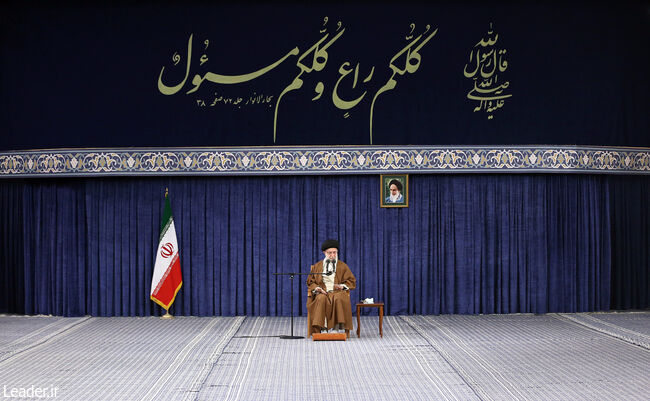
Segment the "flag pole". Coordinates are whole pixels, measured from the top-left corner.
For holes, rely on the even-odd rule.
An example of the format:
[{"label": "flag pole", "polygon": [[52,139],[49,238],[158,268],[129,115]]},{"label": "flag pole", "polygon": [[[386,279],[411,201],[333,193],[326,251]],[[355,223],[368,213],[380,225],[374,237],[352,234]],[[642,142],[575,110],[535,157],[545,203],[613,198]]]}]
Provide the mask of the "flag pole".
[{"label": "flag pole", "polygon": [[[166,313],[160,317],[160,318],[164,320],[173,319],[174,316],[169,313],[169,309],[165,309]],[[165,198],[169,197],[168,196],[168,187],[166,187],[165,190]]]}]

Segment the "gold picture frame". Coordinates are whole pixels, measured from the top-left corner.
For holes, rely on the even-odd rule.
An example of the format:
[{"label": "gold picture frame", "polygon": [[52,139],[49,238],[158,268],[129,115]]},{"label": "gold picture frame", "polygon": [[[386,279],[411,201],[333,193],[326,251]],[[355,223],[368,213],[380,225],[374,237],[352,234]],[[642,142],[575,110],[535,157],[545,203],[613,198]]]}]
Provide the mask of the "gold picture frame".
[{"label": "gold picture frame", "polygon": [[409,203],[408,188],[409,190],[408,174],[384,174],[380,176],[380,207],[408,207]]}]

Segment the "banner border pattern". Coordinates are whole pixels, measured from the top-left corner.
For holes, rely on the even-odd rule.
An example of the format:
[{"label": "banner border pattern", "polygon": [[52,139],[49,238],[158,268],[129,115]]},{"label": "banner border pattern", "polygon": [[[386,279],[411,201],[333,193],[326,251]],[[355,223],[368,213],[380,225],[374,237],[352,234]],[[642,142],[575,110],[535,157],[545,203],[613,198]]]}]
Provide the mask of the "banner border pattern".
[{"label": "banner border pattern", "polygon": [[66,149],[11,151],[0,152],[0,178],[37,177],[136,176],[186,175],[289,175],[412,173],[543,173],[650,174],[650,148],[578,146],[336,146],[320,147],[231,147],[83,149]]}]

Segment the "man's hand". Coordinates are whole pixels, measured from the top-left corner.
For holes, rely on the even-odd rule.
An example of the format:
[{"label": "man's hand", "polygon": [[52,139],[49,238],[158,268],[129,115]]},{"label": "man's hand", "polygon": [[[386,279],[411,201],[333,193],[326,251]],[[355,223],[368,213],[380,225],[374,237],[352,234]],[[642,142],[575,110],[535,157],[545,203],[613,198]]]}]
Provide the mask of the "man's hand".
[{"label": "man's hand", "polygon": [[316,287],[316,289],[314,291],[318,293],[326,294],[326,291],[324,290],[320,287]]},{"label": "man's hand", "polygon": [[343,290],[345,287],[342,285],[338,284],[334,284],[334,289],[337,290]]}]

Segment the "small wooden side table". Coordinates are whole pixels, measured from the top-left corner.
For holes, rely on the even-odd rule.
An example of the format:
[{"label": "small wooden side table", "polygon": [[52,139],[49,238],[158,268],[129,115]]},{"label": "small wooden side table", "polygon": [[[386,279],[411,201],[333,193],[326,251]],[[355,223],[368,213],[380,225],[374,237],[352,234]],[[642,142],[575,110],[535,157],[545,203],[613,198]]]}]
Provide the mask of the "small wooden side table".
[{"label": "small wooden side table", "polygon": [[360,329],[361,331],[360,320],[361,308],[366,307],[374,307],[379,308],[379,329],[380,337],[384,338],[383,337],[383,325],[384,303],[382,302],[378,302],[369,304],[363,303],[356,303],[357,327],[357,333],[358,339],[360,336]]}]

